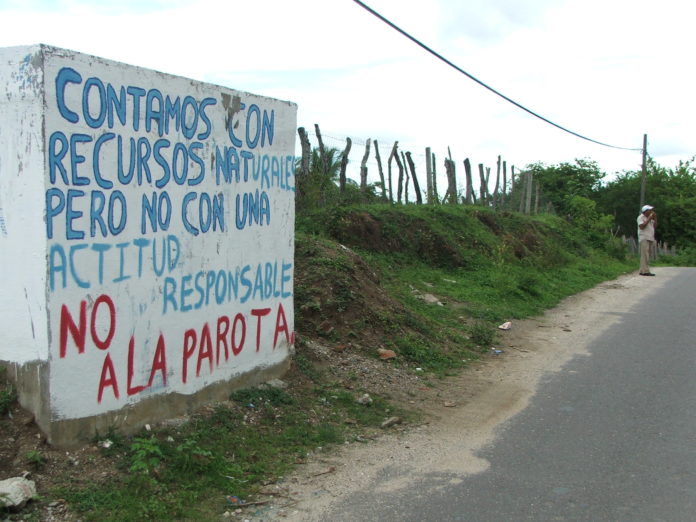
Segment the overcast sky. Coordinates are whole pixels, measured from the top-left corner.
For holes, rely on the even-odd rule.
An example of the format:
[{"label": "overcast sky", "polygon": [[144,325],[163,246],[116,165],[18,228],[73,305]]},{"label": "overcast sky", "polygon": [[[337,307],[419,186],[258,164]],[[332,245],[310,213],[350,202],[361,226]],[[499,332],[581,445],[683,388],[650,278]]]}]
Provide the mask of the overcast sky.
[{"label": "overcast sky", "polygon": [[[355,141],[350,157],[353,170],[358,168],[367,138],[378,139],[382,158],[386,158],[395,139],[421,163],[426,145],[437,155],[439,173],[449,146],[459,168],[465,159],[494,168],[498,154],[517,170],[532,162],[551,164],[589,157],[608,173],[640,169],[641,152],[612,149],[581,140],[523,112],[422,50],[351,0],[119,0],[0,0],[0,47],[44,43],[298,103],[298,124],[312,132],[318,122],[327,145],[343,149],[346,135]],[[420,0],[365,0],[368,5],[472,75],[521,104],[564,127],[595,140],[622,147],[639,149],[647,133],[649,154],[667,168],[696,155],[696,111],[694,101],[694,25],[696,4],[685,0]]]}]

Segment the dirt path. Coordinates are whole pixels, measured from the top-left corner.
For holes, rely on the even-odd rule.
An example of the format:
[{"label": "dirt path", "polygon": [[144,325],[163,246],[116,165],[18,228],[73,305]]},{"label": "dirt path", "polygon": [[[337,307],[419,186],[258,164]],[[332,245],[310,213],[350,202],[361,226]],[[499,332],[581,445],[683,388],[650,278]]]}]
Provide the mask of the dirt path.
[{"label": "dirt path", "polygon": [[[503,350],[502,354],[487,358],[459,376],[440,383],[428,408],[432,415],[428,424],[400,432],[389,432],[372,443],[346,445],[336,454],[316,456],[279,484],[268,488],[283,493],[272,503],[263,505],[253,516],[249,509],[235,515],[251,521],[322,521],[333,505],[364,488],[368,491],[388,493],[409,485],[411,478],[426,472],[455,472],[461,475],[487,470],[488,462],[475,456],[477,451],[494,440],[497,428],[527,406],[545,373],[562,371],[564,364],[574,357],[589,356],[587,348],[594,339],[620,319],[622,314],[663,284],[676,269],[657,269],[658,278],[644,278],[632,273],[567,299],[541,317],[515,322],[510,331],[502,331],[496,348]],[[399,475],[389,479],[377,478],[386,467],[400,470]]]}]

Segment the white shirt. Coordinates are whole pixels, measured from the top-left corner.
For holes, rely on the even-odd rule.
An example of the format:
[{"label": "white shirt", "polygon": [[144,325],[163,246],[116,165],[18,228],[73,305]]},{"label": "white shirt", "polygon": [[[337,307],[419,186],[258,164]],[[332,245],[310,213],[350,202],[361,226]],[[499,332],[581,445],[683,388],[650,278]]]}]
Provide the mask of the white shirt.
[{"label": "white shirt", "polygon": [[[641,213],[637,218],[638,230],[638,237],[639,241],[645,240],[654,241],[655,239],[655,234],[654,221],[650,220],[650,222],[648,217]],[[647,225],[641,229],[640,225],[641,225],[647,222]]]}]

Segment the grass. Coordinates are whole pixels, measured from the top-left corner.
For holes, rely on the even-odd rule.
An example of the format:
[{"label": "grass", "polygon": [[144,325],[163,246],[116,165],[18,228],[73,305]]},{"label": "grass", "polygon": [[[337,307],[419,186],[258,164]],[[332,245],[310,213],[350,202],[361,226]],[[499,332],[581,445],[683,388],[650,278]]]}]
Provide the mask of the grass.
[{"label": "grass", "polygon": [[[400,355],[393,363],[424,370],[424,384],[433,386],[430,380],[452,374],[493,346],[499,323],[541,313],[565,297],[634,269],[635,261],[590,245],[581,231],[552,216],[531,217],[467,207],[378,206],[333,208],[313,215],[297,216],[295,301],[296,327],[299,337],[322,338],[324,342],[361,342],[367,330]],[[239,390],[231,394],[229,401],[179,427],[140,433],[131,438],[105,433],[112,444],[101,452],[122,473],[99,484],[70,483],[51,493],[66,500],[82,520],[211,520],[230,507],[226,498],[252,499],[264,484],[277,480],[310,454],[337,444],[360,439],[360,434],[378,427],[388,416],[399,415],[409,419],[409,412],[399,411],[384,398],[371,393],[371,404],[359,404],[355,397],[363,392],[358,376],[347,375],[355,389],[350,392],[332,383],[328,374],[298,349],[294,357],[295,367],[311,384],[303,389],[284,390],[273,388]],[[398,307],[374,306],[355,290],[356,280],[365,268],[376,277],[367,284],[378,285]],[[324,328],[324,321],[352,318],[343,331]],[[429,293],[436,295],[444,306],[429,304],[417,296]],[[0,389],[0,409],[12,396],[13,389]],[[338,245],[347,245],[357,256]]]},{"label": "grass", "polygon": [[17,394],[14,385],[7,380],[6,371],[5,367],[0,367],[0,415],[3,415],[9,412],[17,400]]},{"label": "grass", "polygon": [[355,395],[344,390],[327,387],[291,393],[273,388],[238,390],[231,395],[231,404],[220,405],[207,415],[198,416],[178,430],[163,430],[156,433],[143,432],[128,440],[123,438],[106,450],[115,465],[127,471],[116,481],[110,480],[96,487],[66,486],[53,492],[67,500],[73,509],[85,520],[208,520],[218,517],[227,506],[227,497],[250,499],[264,483],[275,480],[308,455],[323,448],[356,439],[356,429],[379,426],[395,410],[383,399],[375,397],[369,406],[357,404]]}]

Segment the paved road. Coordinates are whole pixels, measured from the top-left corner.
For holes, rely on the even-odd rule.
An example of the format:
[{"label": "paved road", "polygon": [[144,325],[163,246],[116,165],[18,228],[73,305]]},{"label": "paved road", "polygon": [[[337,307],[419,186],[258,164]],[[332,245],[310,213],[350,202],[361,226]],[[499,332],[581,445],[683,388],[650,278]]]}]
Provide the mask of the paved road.
[{"label": "paved road", "polygon": [[681,271],[648,299],[643,299],[588,348],[592,356],[575,358],[560,371],[545,378],[528,408],[506,423],[494,443],[477,454],[491,463],[487,471],[462,478],[449,474],[424,475],[410,490],[381,494],[377,500],[364,492],[346,499],[327,520],[366,521],[648,521],[696,521],[696,268]]}]

